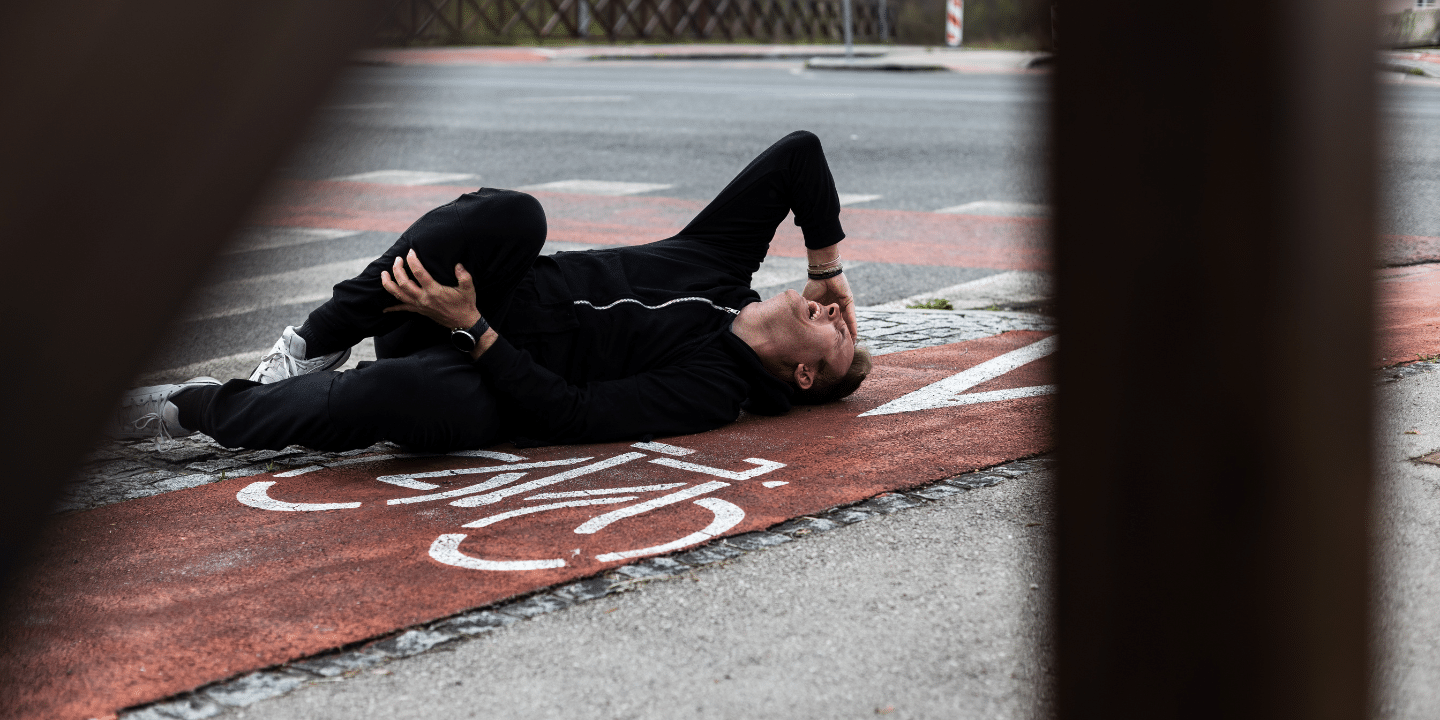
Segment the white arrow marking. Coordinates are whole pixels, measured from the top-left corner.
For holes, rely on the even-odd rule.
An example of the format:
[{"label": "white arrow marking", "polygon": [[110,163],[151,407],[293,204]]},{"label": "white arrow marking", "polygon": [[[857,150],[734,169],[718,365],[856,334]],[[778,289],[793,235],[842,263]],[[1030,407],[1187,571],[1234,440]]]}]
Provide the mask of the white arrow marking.
[{"label": "white arrow marking", "polygon": [[361,502],[341,503],[294,503],[279,501],[269,497],[267,493],[268,488],[277,483],[271,481],[265,481],[252,483],[237,493],[237,500],[242,504],[260,509],[274,511],[319,511],[355,508],[361,506]]},{"label": "white arrow marking", "polygon": [[518,571],[552,569],[564,567],[566,563],[563,559],[508,561],[494,561],[465,555],[459,551],[459,545],[468,536],[464,534],[446,534],[437,537],[430,548],[429,555],[438,562],[448,565],[473,570],[506,571]]},{"label": "white arrow marking", "polygon": [[708,527],[702,530],[675,541],[661,545],[637,550],[597,555],[597,560],[607,562],[651,555],[675,550],[710,540],[739,524],[745,516],[744,510],[733,504],[718,498],[701,498],[694,503],[712,511],[715,517]]},{"label": "white arrow marking", "polygon": [[963,394],[966,390],[1003,375],[1029,363],[1053,353],[1057,349],[1058,337],[1052,335],[1029,345],[1016,349],[910,393],[868,412],[862,413],[859,417],[899,413],[943,407],[950,407],[1049,394],[1056,392],[1056,386],[1050,385],[968,394]]}]

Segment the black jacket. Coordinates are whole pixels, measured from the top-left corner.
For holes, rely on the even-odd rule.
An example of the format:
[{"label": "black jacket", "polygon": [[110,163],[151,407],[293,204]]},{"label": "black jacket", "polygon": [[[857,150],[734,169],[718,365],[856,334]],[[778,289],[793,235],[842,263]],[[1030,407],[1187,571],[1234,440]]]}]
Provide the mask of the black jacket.
[{"label": "black jacket", "polygon": [[740,308],[761,299],[748,285],[768,249],[768,242],[742,244],[678,237],[644,245],[541,256],[517,291],[500,327],[501,338],[476,361],[507,417],[515,419],[509,437],[522,445],[604,441],[702,432],[734,421],[742,409],[763,414],[780,414],[791,408],[791,386],[766,372],[754,351],[729,330]]}]

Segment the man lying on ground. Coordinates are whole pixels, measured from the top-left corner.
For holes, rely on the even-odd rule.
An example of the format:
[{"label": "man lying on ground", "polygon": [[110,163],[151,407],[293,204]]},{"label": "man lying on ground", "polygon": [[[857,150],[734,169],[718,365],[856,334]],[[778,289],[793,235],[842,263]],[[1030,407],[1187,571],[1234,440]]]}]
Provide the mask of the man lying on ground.
[{"label": "man lying on ground", "polygon": [[[797,131],[762,152],[677,236],[645,245],[540,255],[547,229],[539,202],[524,193],[486,188],[465,195],[424,215],[358,276],[334,286],[333,298],[314,310],[300,328],[288,327],[249,380],[194,379],[182,384],[139,388],[124,396],[117,434],[123,437],[180,436],[203,431],[225,446],[276,450],[294,443],[325,452],[358,449],[386,440],[414,450],[435,452],[484,447],[507,439],[525,445],[612,441],[703,432],[734,421],[742,410],[771,415],[785,413],[793,403],[822,403],[853,393],[870,370],[869,352],[857,347],[854,301],[840,265],[839,199],[818,137]],[[762,302],[749,285],[779,224],[792,209],[806,241],[810,277],[803,294],[791,290]],[[365,337],[374,337],[378,360],[345,372],[334,372]]]}]

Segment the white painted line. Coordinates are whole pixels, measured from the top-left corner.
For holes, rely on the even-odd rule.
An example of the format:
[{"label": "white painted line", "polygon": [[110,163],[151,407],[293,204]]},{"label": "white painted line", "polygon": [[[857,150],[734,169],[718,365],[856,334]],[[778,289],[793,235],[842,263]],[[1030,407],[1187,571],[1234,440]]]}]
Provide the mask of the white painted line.
[{"label": "white painted line", "polygon": [[274,474],[274,477],[281,478],[286,478],[295,477],[326,468],[324,465],[311,465],[297,469],[281,473]]},{"label": "white painted line", "polygon": [[956,395],[948,405],[953,406],[969,405],[1054,394],[1058,391],[1058,385],[1043,385],[984,392]]},{"label": "white painted line", "polygon": [[375,480],[401,486],[426,490],[434,489],[440,486],[427,483],[414,483],[417,479],[445,477],[501,471],[525,470],[577,464],[592,459],[591,457],[517,464],[474,467],[415,473],[380,476]]},{"label": "white painted line", "polygon": [[596,103],[617,102],[625,102],[633,100],[633,96],[621,95],[589,95],[587,96],[544,96],[512,98],[505,102],[512,104]]},{"label": "white painted line", "polygon": [[641,442],[633,444],[631,447],[674,456],[686,456],[694,453],[695,451],[687,448],[654,442]]},{"label": "white painted line", "polygon": [[[962,393],[975,386],[1001,376],[1022,366],[1055,352],[1058,346],[1058,336],[1051,335],[1036,342],[1006,353],[896,399],[877,408],[859,415],[861,417],[908,412],[926,409],[974,404],[966,400]],[[1020,395],[1016,397],[1027,397],[1047,393],[1035,392],[1028,395]],[[1025,390],[1038,390],[1055,386],[1041,386],[1041,388],[1026,388]],[[980,393],[974,395],[985,396],[993,393]],[[989,402],[995,400],[978,400],[974,402]]]},{"label": "white painted line", "polygon": [[1047,217],[1052,213],[1049,205],[1030,203],[989,200],[982,200],[939,209],[935,213],[992,216],[1017,217],[1027,216],[1036,217]]},{"label": "white painted line", "polygon": [[602,562],[608,562],[628,559],[672,551],[710,540],[736,526],[743,520],[745,513],[740,507],[719,498],[703,498],[695,501],[695,504],[710,509],[715,516],[713,521],[704,529],[675,541],[653,547],[636,550],[598,555],[596,559]]},{"label": "white painted line", "polygon": [[429,551],[429,555],[439,563],[466,569],[496,571],[521,571],[551,569],[563,567],[567,563],[562,559],[515,561],[494,561],[465,555],[459,551],[459,545],[468,536],[464,534],[445,534],[436,538]]},{"label": "white painted line", "polygon": [[657,508],[673,504],[730,486],[727,482],[712,481],[640,503],[635,505],[623,508],[593,518],[575,529],[575,534],[592,534],[619,520],[641,514]]},{"label": "white painted line", "polygon": [[450,505],[458,507],[475,507],[494,503],[512,495],[528,492],[542,487],[614,467],[646,456],[641,453],[627,453],[585,466],[566,471],[549,477],[541,478],[519,485],[494,491],[486,494],[473,496],[454,501]]},{"label": "white painted line", "polygon": [[482,450],[463,450],[444,453],[448,456],[463,457],[480,457],[493,459],[508,462],[518,462],[526,459],[525,457],[512,454],[494,451]]},{"label": "white painted line", "polygon": [[[526,473],[506,473],[481,483],[457,489],[424,495],[392,499],[387,501],[387,505],[407,504],[437,500],[454,498],[488,491],[507,484],[524,476]],[[439,486],[432,486],[424,489],[430,489]]]},{"label": "white painted line", "polygon": [[[750,287],[757,289],[780,285],[803,284],[807,279],[807,262],[805,258],[788,258],[772,256],[765,259],[751,278]],[[852,261],[846,260],[844,269],[851,271],[864,265],[865,261]]]},{"label": "white painted line", "polygon": [[625,196],[667,189],[674,186],[670,184],[657,184],[574,179],[517,187],[521,191],[544,191],[605,196]]},{"label": "white painted line", "polygon": [[576,498],[627,493],[661,491],[684,486],[688,483],[669,483],[656,485],[609,488],[537,494],[524,499],[528,501],[544,499]]},{"label": "white painted line", "polygon": [[189,322],[237,315],[261,309],[297,304],[316,304],[331,299],[333,286],[339,282],[356,276],[374,259],[368,256],[270,274],[217,283],[201,289],[190,307],[196,312],[186,318]]},{"label": "white painted line", "polygon": [[471,522],[461,526],[467,528],[481,528],[511,518],[554,509],[618,503],[633,500],[638,496],[623,496],[619,497],[598,498],[582,500],[577,500],[527,507],[500,513]]},{"label": "white painted line", "polygon": [[839,199],[840,205],[843,206],[869,202],[880,199],[883,195],[850,194],[839,193]]},{"label": "white painted line", "polygon": [[899,309],[928,300],[942,298],[950,301],[956,309],[972,309],[1004,304],[1015,304],[1041,301],[1054,296],[1053,279],[1049,273],[1036,271],[1006,271],[958,284],[871,306],[868,309]]},{"label": "white painted line", "polygon": [[458,182],[479,179],[478,175],[466,173],[447,173],[423,171],[397,170],[380,170],[340,177],[330,178],[331,181],[410,186]]},{"label": "white painted line", "polygon": [[250,227],[242,230],[223,249],[222,254],[232,254],[308,244],[358,235],[358,231],[334,229],[282,227]]},{"label": "white painted line", "polygon": [[743,481],[785,467],[785,464],[779,463],[758,458],[746,458],[745,462],[758,465],[761,467],[739,472],[731,471],[665,458],[660,458],[649,461],[653,463],[710,475],[734,481]]},{"label": "white painted line", "polygon": [[238,492],[236,498],[242,504],[260,509],[274,511],[299,511],[303,512],[345,509],[352,509],[361,506],[361,502],[343,503],[291,503],[276,500],[268,496],[267,490],[276,483],[272,481],[254,482]]},{"label": "white painted line", "polygon": [[762,486],[768,488],[772,488],[783,486],[789,483],[785,481],[767,481],[762,483]]}]

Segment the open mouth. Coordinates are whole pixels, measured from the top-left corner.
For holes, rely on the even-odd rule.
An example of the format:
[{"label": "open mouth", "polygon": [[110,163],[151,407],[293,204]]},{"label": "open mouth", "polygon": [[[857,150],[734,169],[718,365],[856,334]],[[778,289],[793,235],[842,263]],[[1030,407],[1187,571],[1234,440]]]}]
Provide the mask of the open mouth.
[{"label": "open mouth", "polygon": [[817,303],[811,302],[807,305],[809,306],[808,318],[812,320],[816,319],[820,312],[820,307]]}]

